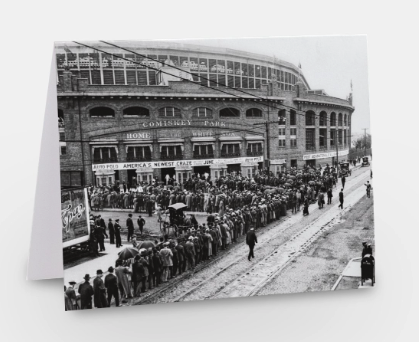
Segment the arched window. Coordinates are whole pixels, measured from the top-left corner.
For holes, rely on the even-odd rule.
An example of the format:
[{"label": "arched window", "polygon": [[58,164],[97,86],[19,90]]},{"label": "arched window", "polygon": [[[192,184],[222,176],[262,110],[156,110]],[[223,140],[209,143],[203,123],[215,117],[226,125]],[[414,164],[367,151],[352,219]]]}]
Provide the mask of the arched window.
[{"label": "arched window", "polygon": [[338,126],[342,126],[342,113],[339,113],[338,118]]},{"label": "arched window", "polygon": [[322,127],[327,126],[327,113],[324,111],[323,110],[320,114],[319,123],[320,127],[321,125]]},{"label": "arched window", "polygon": [[344,118],[344,126],[347,126],[347,116],[345,113]]},{"label": "arched window", "polygon": [[229,107],[221,109],[219,113],[220,117],[240,117],[240,111],[237,109]]},{"label": "arched window", "polygon": [[336,126],[336,113],[334,112],[332,112],[330,116],[330,126]]},{"label": "arched window", "polygon": [[181,117],[181,113],[180,109],[173,107],[163,107],[165,108],[160,108],[158,112],[160,117]]},{"label": "arched window", "polygon": [[278,124],[281,125],[285,125],[286,123],[286,113],[285,109],[283,109],[278,111]]},{"label": "arched window", "polygon": [[115,113],[113,109],[108,107],[95,107],[90,110],[90,115],[91,117],[102,118],[113,118],[115,117]]},{"label": "arched window", "polygon": [[262,110],[261,110],[257,108],[251,108],[246,111],[246,117],[262,117]]},{"label": "arched window", "polygon": [[212,118],[213,116],[213,112],[211,109],[204,107],[200,107],[193,109],[192,114],[192,116],[195,118]]},{"label": "arched window", "polygon": [[306,117],[305,115],[306,122],[306,126],[314,126],[315,124],[315,113],[312,111],[310,110],[306,112]]},{"label": "arched window", "polygon": [[123,112],[123,116],[126,117],[149,117],[150,115],[148,108],[140,107],[134,106],[136,107],[129,107],[124,109]]}]

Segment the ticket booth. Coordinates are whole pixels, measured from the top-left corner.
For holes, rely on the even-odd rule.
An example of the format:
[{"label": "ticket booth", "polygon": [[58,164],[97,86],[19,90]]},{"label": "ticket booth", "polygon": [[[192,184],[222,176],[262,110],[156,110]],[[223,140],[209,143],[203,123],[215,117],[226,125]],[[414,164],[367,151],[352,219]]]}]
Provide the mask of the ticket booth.
[{"label": "ticket booth", "polygon": [[179,166],[175,168],[176,175],[176,179],[179,185],[182,186],[185,181],[190,178],[191,178],[192,170],[193,169],[189,166]]},{"label": "ticket booth", "polygon": [[137,179],[137,183],[140,184],[141,182],[145,182],[149,184],[151,184],[153,179],[153,169],[151,168],[138,168],[136,169]]},{"label": "ticket booth", "polygon": [[96,186],[109,186],[115,183],[115,171],[111,170],[96,170],[95,173]]}]

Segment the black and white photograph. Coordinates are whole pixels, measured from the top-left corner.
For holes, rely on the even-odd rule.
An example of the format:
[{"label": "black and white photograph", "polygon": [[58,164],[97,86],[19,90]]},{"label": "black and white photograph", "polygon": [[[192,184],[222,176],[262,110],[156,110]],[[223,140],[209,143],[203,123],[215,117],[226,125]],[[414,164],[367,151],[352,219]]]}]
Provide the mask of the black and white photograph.
[{"label": "black and white photograph", "polygon": [[64,303],[67,311],[163,303],[311,292],[374,288],[375,282],[374,195],[372,137],[370,124],[366,36],[325,36],[321,37],[135,41],[64,41],[55,43],[55,52],[60,162]]}]

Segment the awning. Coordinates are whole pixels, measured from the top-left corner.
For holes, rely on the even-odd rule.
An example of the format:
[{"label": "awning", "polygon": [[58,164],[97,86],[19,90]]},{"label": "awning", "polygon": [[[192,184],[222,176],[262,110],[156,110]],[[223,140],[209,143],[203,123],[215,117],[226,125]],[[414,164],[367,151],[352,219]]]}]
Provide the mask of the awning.
[{"label": "awning", "polygon": [[242,142],[241,140],[239,141],[223,142],[219,145],[221,145],[220,147],[222,150],[223,145],[228,145],[232,144],[237,145],[238,143],[240,150],[242,147]]},{"label": "awning", "polygon": [[104,148],[113,148],[115,149],[117,154],[119,153],[117,152],[119,152],[117,147],[119,146],[113,145],[93,145],[92,148],[92,152],[94,155],[94,151],[97,147],[97,149]]},{"label": "awning", "polygon": [[206,146],[210,145],[214,148],[212,149],[215,150],[215,142],[194,142],[193,145],[193,150],[195,150],[195,146]]},{"label": "awning", "polygon": [[[103,139],[105,140],[100,140],[90,141],[89,144],[92,145],[113,144],[118,144],[118,141],[115,139],[106,139],[108,140]],[[102,147],[106,147],[108,146],[104,146]]]},{"label": "awning", "polygon": [[153,152],[153,148],[152,144],[128,144],[126,146],[125,145],[126,153],[128,152],[128,148],[131,147],[149,147],[151,152]]},{"label": "awning", "polygon": [[165,146],[181,146],[182,153],[184,150],[184,146],[183,142],[181,143],[171,142],[167,142],[169,143],[160,143],[160,147],[159,148],[160,152],[162,152],[162,147]]},{"label": "awning", "polygon": [[239,136],[223,136],[219,138],[219,141],[242,141],[243,138]]},{"label": "awning", "polygon": [[158,139],[158,143],[184,143],[184,139],[179,138],[175,139],[169,139],[171,138],[164,139],[166,138],[160,138],[162,139]]},{"label": "awning", "polygon": [[193,137],[192,139],[191,137],[191,142],[214,142],[217,140],[213,137]]},{"label": "awning", "polygon": [[265,140],[263,136],[253,135],[247,135],[249,136],[245,136],[245,139],[249,141],[263,141]]}]

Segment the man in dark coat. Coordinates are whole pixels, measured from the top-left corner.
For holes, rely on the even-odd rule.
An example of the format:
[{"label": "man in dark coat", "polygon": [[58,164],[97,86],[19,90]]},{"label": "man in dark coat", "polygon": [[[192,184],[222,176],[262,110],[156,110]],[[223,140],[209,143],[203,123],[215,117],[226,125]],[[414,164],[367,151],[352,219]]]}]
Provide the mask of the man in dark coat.
[{"label": "man in dark coat", "polygon": [[100,216],[99,217],[99,224],[103,229],[103,234],[106,238],[110,238],[109,237],[106,232],[106,224],[104,219]]},{"label": "man in dark coat", "polygon": [[344,198],[343,189],[343,187],[339,193],[339,201],[340,203],[338,207],[342,209],[343,209]]},{"label": "man in dark coat", "polygon": [[134,225],[132,219],[132,214],[128,214],[129,217],[128,218],[126,221],[126,224],[128,231],[127,241],[129,242],[134,233]]},{"label": "man in dark coat", "polygon": [[341,179],[342,184],[342,188],[344,189],[346,181],[346,177],[344,176],[342,176]]},{"label": "man in dark coat", "polygon": [[330,186],[329,189],[327,191],[327,195],[328,201],[327,203],[328,205],[331,204],[333,195],[332,189]]},{"label": "man in dark coat", "polygon": [[86,274],[84,278],[85,282],[80,285],[78,289],[78,293],[80,294],[81,306],[81,310],[88,309],[92,309],[92,297],[94,293],[93,288],[89,282],[90,278],[89,274]]},{"label": "man in dark coat", "polygon": [[184,267],[184,263],[186,265],[185,259],[186,259],[184,248],[179,242],[180,242],[179,239],[178,239],[175,247],[177,252],[178,262],[178,272],[180,276],[184,270],[185,271]]},{"label": "man in dark coat", "polygon": [[104,283],[102,279],[103,273],[101,269],[97,270],[97,275],[93,282],[94,300],[94,304],[96,308],[104,308],[108,306],[108,304],[106,298],[106,289],[104,285]]},{"label": "man in dark coat", "polygon": [[143,228],[145,224],[145,220],[141,217],[141,214],[137,220],[137,222],[140,232],[141,236],[143,233]]},{"label": "man in dark coat", "polygon": [[246,243],[249,247],[249,253],[248,258],[249,262],[251,259],[249,258],[254,258],[254,249],[255,245],[258,241],[255,233],[254,228],[251,228],[249,232],[247,233],[246,238]]},{"label": "man in dark coat", "polygon": [[134,263],[132,265],[132,276],[134,291],[134,296],[139,297],[141,292],[140,283],[141,285],[145,276],[144,268],[143,264],[140,260],[140,255],[136,255],[134,259]]},{"label": "man in dark coat", "polygon": [[107,299],[108,305],[110,308],[111,301],[113,296],[115,299],[115,303],[116,307],[120,307],[119,300],[119,295],[117,279],[113,272],[114,272],[114,269],[111,265],[108,270],[108,275],[106,275],[105,279],[104,284],[107,290]]},{"label": "man in dark coat", "polygon": [[95,229],[95,235],[97,242],[99,245],[99,251],[105,251],[104,240],[104,231],[102,226],[96,226]]},{"label": "man in dark coat", "polygon": [[121,230],[121,226],[119,224],[119,219],[116,219],[115,222],[114,229],[115,233],[115,237],[116,247],[118,248],[122,246],[121,241],[121,236],[120,234]]},{"label": "man in dark coat", "polygon": [[108,227],[109,232],[110,244],[114,244],[115,243],[114,241],[115,235],[114,226],[112,222],[112,220],[113,219],[109,218]]}]

